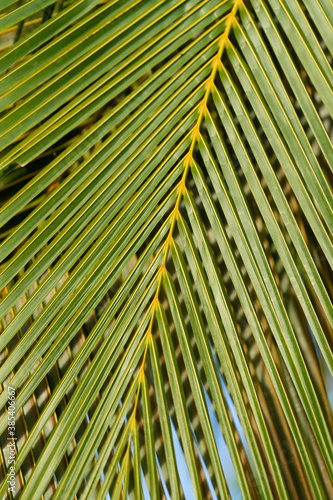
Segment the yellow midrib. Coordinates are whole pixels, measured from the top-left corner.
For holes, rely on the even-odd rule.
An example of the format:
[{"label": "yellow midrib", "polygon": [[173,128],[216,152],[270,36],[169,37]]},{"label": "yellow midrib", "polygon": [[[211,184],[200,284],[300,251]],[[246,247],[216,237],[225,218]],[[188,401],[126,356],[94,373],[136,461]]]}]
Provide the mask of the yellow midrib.
[{"label": "yellow midrib", "polygon": [[230,32],[231,28],[234,24],[236,15],[242,0],[235,0],[233,7],[227,17],[227,21],[226,28],[219,39],[219,49],[213,60],[213,68],[211,73],[206,82],[206,90],[202,102],[199,107],[199,115],[196,123],[192,131],[192,138],[189,150],[184,160],[185,166],[183,174],[178,186],[178,193],[175,205],[171,215],[171,221],[169,233],[164,244],[165,247],[163,260],[159,270],[160,275],[155,295],[152,306],[152,319],[148,329],[152,327],[152,322],[158,299],[162,276],[165,270],[165,264],[167,259],[168,253],[173,236],[173,231],[179,210],[179,206],[183,194],[186,189],[185,184],[189,168],[192,164],[193,160],[193,151],[200,134],[200,127],[207,108],[208,99],[214,86],[214,82],[217,70],[221,67],[222,63],[221,60],[224,48]]},{"label": "yellow midrib", "polygon": [[164,254],[162,263],[158,272],[159,276],[155,295],[151,305],[151,316],[149,325],[146,334],[146,343],[143,357],[138,374],[138,385],[130,429],[129,439],[127,449],[128,453],[129,447],[134,430],[135,422],[135,417],[141,389],[144,378],[145,366],[145,362],[152,333],[152,326],[156,309],[159,303],[159,293],[168,253],[173,236],[173,231],[179,210],[179,206],[183,194],[186,189],[185,184],[188,171],[193,161],[193,151],[200,134],[200,127],[206,111],[207,102],[211,92],[214,87],[214,81],[216,73],[222,64],[221,60],[226,41],[227,41],[231,28],[234,23],[237,11],[242,0],[235,0],[233,7],[227,17],[227,22],[225,30],[219,39],[219,48],[217,53],[213,60],[213,68],[209,77],[207,78],[205,94],[199,108],[199,115],[196,123],[192,131],[192,138],[189,150],[184,159],[185,168],[180,182],[178,186],[178,192],[176,202],[171,215],[171,221],[169,233],[164,243]]}]

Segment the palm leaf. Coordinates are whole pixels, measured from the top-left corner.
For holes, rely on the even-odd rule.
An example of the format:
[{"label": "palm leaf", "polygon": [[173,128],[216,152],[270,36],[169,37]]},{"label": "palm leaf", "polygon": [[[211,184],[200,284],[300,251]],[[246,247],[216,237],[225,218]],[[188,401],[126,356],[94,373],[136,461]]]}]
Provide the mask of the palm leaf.
[{"label": "palm leaf", "polygon": [[[72,0],[64,1],[32,0],[24,2],[4,1],[0,8],[0,144],[1,300],[0,372],[1,498],[228,498],[329,498],[333,495],[332,412],[332,230],[332,31],[333,19],[330,1],[238,0]],[[8,441],[15,446],[15,487],[9,488],[10,459]],[[15,441],[9,433],[8,418],[15,412]],[[8,406],[15,390],[15,411]]]}]

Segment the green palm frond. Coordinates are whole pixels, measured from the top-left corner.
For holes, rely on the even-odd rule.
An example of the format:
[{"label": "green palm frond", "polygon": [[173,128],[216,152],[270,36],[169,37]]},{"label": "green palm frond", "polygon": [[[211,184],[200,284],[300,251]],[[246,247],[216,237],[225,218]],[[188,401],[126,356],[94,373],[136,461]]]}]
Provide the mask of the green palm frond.
[{"label": "green palm frond", "polygon": [[[35,0],[23,1],[3,0],[0,7],[0,144],[1,301],[0,372],[1,498],[111,499],[208,498],[331,498],[333,494],[332,399],[332,267],[333,261],[332,226],[333,10],[331,0]],[[10,460],[8,443],[9,387],[15,390],[15,488],[9,482]]]}]

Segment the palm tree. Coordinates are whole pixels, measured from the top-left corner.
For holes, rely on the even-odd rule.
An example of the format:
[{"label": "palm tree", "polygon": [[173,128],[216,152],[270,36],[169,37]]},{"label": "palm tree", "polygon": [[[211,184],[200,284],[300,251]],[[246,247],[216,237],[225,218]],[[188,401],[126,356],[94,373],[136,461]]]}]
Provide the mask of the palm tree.
[{"label": "palm tree", "polygon": [[0,6],[1,292],[1,458],[1,498],[111,499],[256,499],[321,499],[333,497],[332,396],[333,359],[332,354],[332,168],[333,6],[331,0],[2,0]]}]

